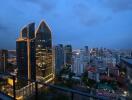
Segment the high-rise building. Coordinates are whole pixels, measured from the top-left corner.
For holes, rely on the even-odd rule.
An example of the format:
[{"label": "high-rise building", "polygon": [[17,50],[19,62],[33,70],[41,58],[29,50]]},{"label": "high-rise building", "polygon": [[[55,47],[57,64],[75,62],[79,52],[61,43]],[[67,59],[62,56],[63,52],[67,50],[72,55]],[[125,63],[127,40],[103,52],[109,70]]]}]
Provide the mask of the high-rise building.
[{"label": "high-rise building", "polygon": [[83,55],[84,57],[84,61],[87,65],[87,63],[90,63],[90,54],[88,46],[85,46],[84,49],[83,53],[84,51]]},{"label": "high-rise building", "polygon": [[18,76],[21,77],[28,79],[36,80],[36,61],[35,57],[36,59],[35,54],[35,40],[34,42],[35,34],[35,25],[36,24],[32,23],[22,29],[21,34],[20,32],[20,36],[16,41],[16,48],[17,62],[18,72]]},{"label": "high-rise building", "polygon": [[89,52],[88,47],[83,48],[85,49],[81,49],[76,52],[73,56],[73,59],[72,70],[75,74],[75,75],[79,76],[83,75],[81,74],[85,72],[83,71],[85,71],[87,66],[89,62]]},{"label": "high-rise building", "polygon": [[31,23],[29,24],[25,27],[23,28],[21,32],[20,37],[24,38],[28,38],[31,39],[35,38],[35,23]]},{"label": "high-rise building", "polygon": [[58,75],[63,67],[64,65],[64,49],[62,44],[58,44],[60,45],[55,46],[54,50],[55,52],[55,71],[56,75]]},{"label": "high-rise building", "polygon": [[64,59],[65,63],[64,61],[65,65],[71,65],[72,63],[72,46],[70,45],[66,45],[64,48],[64,57],[65,61]]},{"label": "high-rise building", "polygon": [[87,68],[88,64],[89,66],[90,60],[90,55],[89,51],[88,46],[85,46],[84,49],[76,50],[78,51],[74,52],[72,59],[73,58],[72,70],[75,74],[75,75],[79,76],[83,75],[81,74],[84,73],[84,72]]},{"label": "high-rise building", "polygon": [[8,50],[0,50],[0,72],[6,72],[7,70],[6,71],[8,64]]},{"label": "high-rise building", "polygon": [[42,21],[39,26],[36,32],[36,37],[35,41],[36,49],[36,59],[37,71],[36,75],[37,73],[37,79],[40,80],[41,80],[46,83],[52,81],[54,77],[53,67],[52,60],[53,60],[52,57],[52,36],[51,31],[47,25],[44,21]]},{"label": "high-rise building", "polygon": [[89,54],[89,50],[88,46],[86,46],[84,47],[85,55],[88,55]]},{"label": "high-rise building", "polygon": [[76,76],[81,76],[81,75],[84,71],[84,65],[83,60],[83,56],[81,52],[76,52],[78,53],[74,54],[73,59],[72,72],[74,72]]}]

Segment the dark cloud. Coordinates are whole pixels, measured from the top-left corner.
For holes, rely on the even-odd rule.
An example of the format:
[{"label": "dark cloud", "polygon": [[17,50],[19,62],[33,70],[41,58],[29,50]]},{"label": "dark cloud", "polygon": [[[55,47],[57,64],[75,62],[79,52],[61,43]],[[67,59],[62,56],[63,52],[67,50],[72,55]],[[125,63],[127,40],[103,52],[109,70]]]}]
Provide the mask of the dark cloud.
[{"label": "dark cloud", "polygon": [[101,22],[101,18],[100,17],[96,15],[94,15],[90,16],[80,17],[80,20],[83,25],[88,26],[93,26],[99,24]]},{"label": "dark cloud", "polygon": [[[128,34],[121,39],[123,40],[117,41],[116,42],[113,46],[123,48],[132,49],[131,42],[132,44],[131,32],[129,33],[125,33]],[[121,44],[121,45],[120,46],[120,44]]]},{"label": "dark cloud", "polygon": [[2,31],[6,30],[6,27],[1,24],[0,25],[0,31]]},{"label": "dark cloud", "polygon": [[[122,40],[121,36],[123,37],[127,35],[125,31],[130,31],[131,33],[131,25],[128,25],[128,21],[130,24],[132,15],[129,11],[125,16],[124,13],[114,16],[115,15],[113,12],[116,12],[130,10],[132,9],[131,3],[132,1],[130,0],[8,0],[8,3],[6,0],[2,0],[0,12],[1,12],[0,19],[0,48],[8,47],[9,48],[15,48],[15,44],[16,38],[20,37],[19,36],[19,32],[22,26],[32,21],[33,21],[37,24],[40,20],[44,18],[49,25],[51,25],[51,27],[54,37],[53,35],[53,40],[58,42],[59,43],[63,42],[66,43],[70,42],[74,44],[74,45],[81,46],[86,43],[89,43],[89,45],[98,46],[98,44],[102,44],[102,46],[106,46],[110,44],[118,44],[114,47],[118,47],[121,46],[124,42],[124,48],[129,44],[128,46],[132,46],[130,44],[132,39],[124,38]],[[113,34],[117,32],[119,33],[123,33],[121,34]],[[108,37],[106,33],[111,33]],[[111,13],[111,10],[114,11]],[[87,34],[87,33],[91,33],[92,34]],[[84,34],[86,35],[81,35]],[[122,35],[125,34],[124,36]],[[113,38],[116,37],[118,38]]]},{"label": "dark cloud", "polygon": [[97,12],[92,11],[92,10],[86,2],[82,2],[80,3],[79,3],[73,6],[73,12],[74,12],[76,17],[79,19],[80,23],[84,25],[85,26],[94,26],[99,24],[103,22],[109,21],[113,18],[110,16],[102,16],[98,14],[97,13]]},{"label": "dark cloud", "polygon": [[15,47],[15,43],[14,45],[15,41],[15,37],[14,39],[13,32],[15,31],[11,31],[13,30],[9,27],[7,27],[9,26],[5,24],[7,23],[0,23],[0,36],[1,34],[0,38],[1,42],[0,40],[0,49],[14,49]]},{"label": "dark cloud", "polygon": [[132,0],[102,0],[105,6],[112,9],[113,12],[117,12],[129,10],[132,10]]},{"label": "dark cloud", "polygon": [[5,32],[10,31],[10,27],[7,27],[9,26],[4,23],[0,23],[0,32],[2,34],[1,32]]},{"label": "dark cloud", "polygon": [[22,0],[20,1],[25,1],[27,3],[32,3],[38,5],[41,9],[42,11],[46,11],[47,12],[55,10],[57,2],[56,0],[49,0],[51,1],[47,0]]}]

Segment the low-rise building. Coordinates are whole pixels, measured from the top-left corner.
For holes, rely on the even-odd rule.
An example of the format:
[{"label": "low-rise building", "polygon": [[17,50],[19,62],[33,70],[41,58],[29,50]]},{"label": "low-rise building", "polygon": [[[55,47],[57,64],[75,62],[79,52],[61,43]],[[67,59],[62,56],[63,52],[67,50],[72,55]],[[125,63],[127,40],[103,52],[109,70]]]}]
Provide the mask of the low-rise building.
[{"label": "low-rise building", "polygon": [[127,79],[128,79],[127,85],[128,85],[129,96],[132,100],[132,58],[127,59],[129,58],[121,58],[121,60],[122,66],[126,68]]}]

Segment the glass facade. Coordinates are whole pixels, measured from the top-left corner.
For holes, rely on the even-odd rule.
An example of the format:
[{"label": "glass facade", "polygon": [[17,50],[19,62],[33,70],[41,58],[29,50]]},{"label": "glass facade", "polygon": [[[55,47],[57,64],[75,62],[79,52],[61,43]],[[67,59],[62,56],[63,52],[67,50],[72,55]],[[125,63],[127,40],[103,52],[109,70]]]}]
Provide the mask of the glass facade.
[{"label": "glass facade", "polygon": [[71,65],[72,63],[72,46],[70,45],[66,45],[64,49],[65,57],[65,64],[67,65]]},{"label": "glass facade", "polygon": [[7,72],[8,62],[8,50],[0,50],[0,72]]},{"label": "glass facade", "polygon": [[22,29],[22,33],[20,34],[22,34],[22,38],[27,38],[27,27],[26,27]]},{"label": "glass facade", "polygon": [[55,46],[55,69],[56,75],[58,75],[63,67],[64,65],[64,49],[62,44],[61,44],[57,46]]},{"label": "glass facade", "polygon": [[53,79],[54,75],[53,72],[52,57],[52,38],[50,29],[48,27],[44,21],[42,21],[36,33],[36,40],[35,38],[36,46],[36,59],[37,71],[36,75],[37,73],[37,79],[40,80],[45,81],[43,82],[48,82]]},{"label": "glass facade", "polygon": [[28,32],[28,37],[29,39],[33,39],[35,36],[35,23],[32,23],[27,26]]},{"label": "glass facade", "polygon": [[35,44],[35,39],[33,39],[32,41],[31,39],[30,46],[30,52],[31,50],[30,55],[30,61],[31,63],[30,62],[31,66],[31,79],[36,80],[36,58],[35,53],[36,55]]},{"label": "glass facade", "polygon": [[18,72],[18,76],[23,77],[27,79],[28,79],[28,60],[27,55],[28,57],[27,50],[27,41],[25,40],[26,41],[22,40],[24,41],[17,41],[16,44],[16,48],[17,60]]},{"label": "glass facade", "polygon": [[29,24],[25,27],[23,28],[21,32],[21,36],[22,38],[26,38],[33,39],[35,36],[35,23],[30,23],[32,24]]},{"label": "glass facade", "polygon": [[20,38],[18,38],[16,42],[16,46],[17,62],[18,72],[18,76],[21,77],[28,79],[36,80],[36,58],[35,53],[36,55],[35,50],[35,32],[34,34],[35,30],[35,26],[34,23],[32,23],[22,29]]}]

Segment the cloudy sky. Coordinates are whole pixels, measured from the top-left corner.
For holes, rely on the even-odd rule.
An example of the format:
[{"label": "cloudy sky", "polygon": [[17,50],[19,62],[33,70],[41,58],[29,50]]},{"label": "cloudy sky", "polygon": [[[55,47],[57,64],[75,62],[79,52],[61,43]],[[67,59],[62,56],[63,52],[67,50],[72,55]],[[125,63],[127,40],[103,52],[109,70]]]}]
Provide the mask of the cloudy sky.
[{"label": "cloudy sky", "polygon": [[84,45],[88,45],[90,47],[97,47],[118,48],[132,48],[132,0],[1,0],[0,7],[0,49],[2,48],[11,49],[15,49],[15,44],[16,38],[18,38],[21,27],[31,22],[35,22],[37,27],[41,20],[45,20],[50,27],[52,31],[53,37],[53,43],[56,44],[62,43],[67,44],[72,44],[74,48],[80,48],[84,46]]}]

